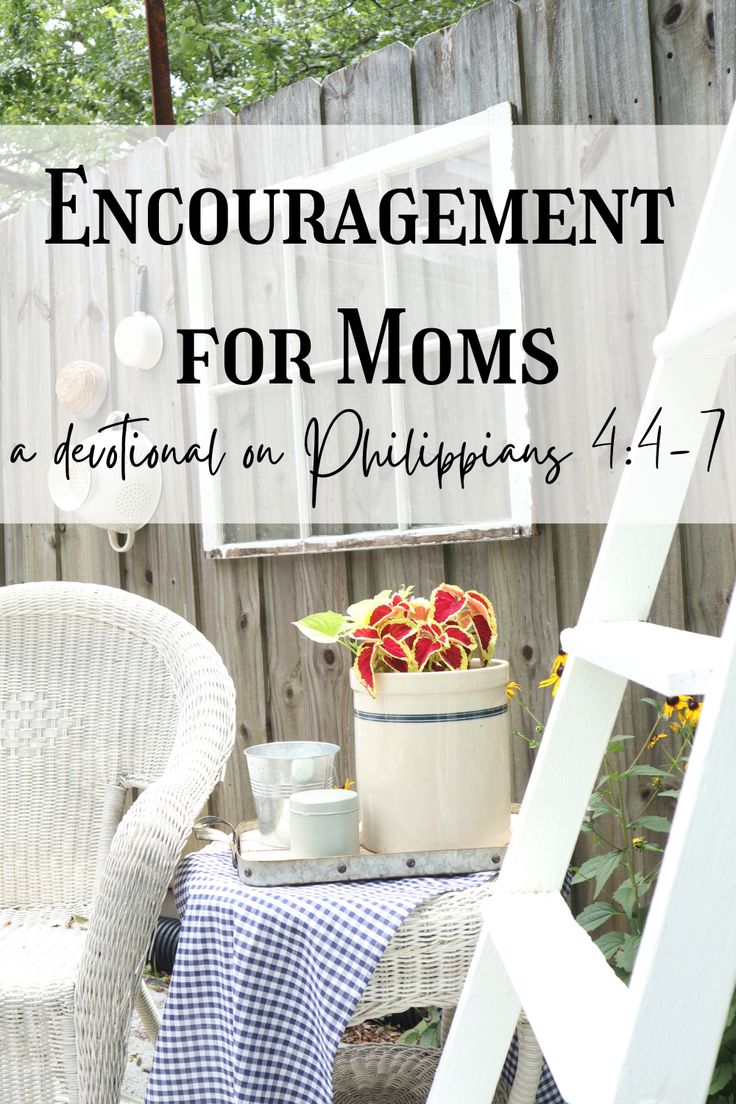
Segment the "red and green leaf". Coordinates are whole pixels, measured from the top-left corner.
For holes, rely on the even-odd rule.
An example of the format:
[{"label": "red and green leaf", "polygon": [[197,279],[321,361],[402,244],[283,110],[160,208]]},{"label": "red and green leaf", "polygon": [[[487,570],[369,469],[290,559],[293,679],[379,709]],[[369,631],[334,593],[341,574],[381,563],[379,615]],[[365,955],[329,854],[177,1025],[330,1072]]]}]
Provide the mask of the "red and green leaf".
[{"label": "red and green leaf", "polygon": [[468,652],[458,644],[453,643],[446,647],[439,653],[438,658],[445,666],[452,670],[463,670],[467,669],[469,660]]},{"label": "red and green leaf", "polygon": [[369,621],[369,626],[376,626],[385,618],[393,613],[393,605],[386,603],[381,603],[375,607],[370,616]]},{"label": "red and green leaf", "polygon": [[375,680],[375,664],[378,648],[376,643],[366,643],[360,647],[354,662],[354,670],[358,680],[372,697],[376,695]]},{"label": "red and green leaf", "polygon": [[474,649],[475,642],[472,636],[458,626],[452,625],[447,625],[444,630],[446,636],[466,649]]},{"label": "red and green leaf", "polygon": [[456,616],[462,610],[466,603],[465,593],[461,588],[444,583],[433,591],[430,600],[429,619],[443,623]]},{"label": "red and green leaf", "polygon": [[414,649],[414,655],[417,665],[418,670],[424,670],[425,666],[432,656],[441,650],[442,646],[439,640],[426,635],[421,635],[417,640]]},{"label": "red and green leaf", "polygon": [[364,640],[379,640],[379,632],[374,628],[369,626],[358,628],[353,630],[351,634],[355,639]]},{"label": "red and green leaf", "polygon": [[416,662],[411,650],[403,640],[396,639],[390,636],[384,636],[379,646],[388,663],[390,660],[406,662],[408,670],[416,670]]}]

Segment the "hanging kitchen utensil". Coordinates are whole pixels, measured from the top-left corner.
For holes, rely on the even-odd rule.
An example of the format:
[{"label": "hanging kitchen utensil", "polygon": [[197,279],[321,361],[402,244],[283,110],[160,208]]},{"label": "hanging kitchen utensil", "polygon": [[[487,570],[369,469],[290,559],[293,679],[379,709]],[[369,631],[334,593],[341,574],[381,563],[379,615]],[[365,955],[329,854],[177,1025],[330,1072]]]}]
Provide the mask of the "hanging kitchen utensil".
[{"label": "hanging kitchen utensil", "polygon": [[[136,532],[151,520],[159,503],[162,487],[162,474],[160,464],[154,467],[129,465],[125,480],[122,479],[120,464],[109,468],[102,462],[93,467],[86,462],[69,459],[69,479],[63,463],[51,463],[48,475],[49,490],[54,503],[63,511],[75,514],[75,521],[96,525],[107,530],[111,547],[118,552],[128,551],[132,547]],[[122,412],[112,411],[104,425],[116,427],[97,432],[81,442],[81,455],[88,455],[92,446],[99,452],[105,448],[109,454],[113,449],[120,458],[124,445],[123,430],[116,425],[124,420]],[[132,447],[134,460],[140,461],[152,447],[152,442],[139,431]]]},{"label": "hanging kitchen utensil", "polygon": [[157,364],[161,357],[163,349],[163,333],[157,320],[147,313],[147,266],[139,266],[137,275],[134,313],[121,321],[117,326],[114,337],[114,346],[117,357],[127,367],[149,370]]},{"label": "hanging kitchen utensil", "polygon": [[97,413],[106,395],[108,383],[105,371],[99,364],[84,360],[77,360],[64,364],[57,378],[55,388],[57,399],[69,413],[87,419]]}]

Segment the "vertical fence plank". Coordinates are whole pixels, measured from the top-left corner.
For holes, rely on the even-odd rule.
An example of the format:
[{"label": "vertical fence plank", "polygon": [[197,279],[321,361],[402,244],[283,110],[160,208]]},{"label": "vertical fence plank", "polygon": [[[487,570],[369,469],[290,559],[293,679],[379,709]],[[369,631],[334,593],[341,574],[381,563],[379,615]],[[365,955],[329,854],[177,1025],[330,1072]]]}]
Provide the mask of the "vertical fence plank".
[{"label": "vertical fence plank", "polygon": [[524,121],[532,124],[557,123],[582,123],[613,124],[618,122],[643,123],[653,121],[654,104],[652,87],[649,33],[646,5],[639,0],[623,3],[601,3],[596,0],[519,0],[524,80]]},{"label": "vertical fence plank", "polygon": [[455,48],[456,25],[452,25],[420,38],[414,48],[414,66],[417,113],[417,122],[423,126],[437,125],[459,118],[457,95]]},{"label": "vertical fence plank", "polygon": [[665,124],[704,124],[716,120],[718,113],[718,83],[715,78],[715,21],[713,0],[649,0],[651,44],[656,90],[657,122]]},{"label": "vertical fence plank", "polygon": [[[108,294],[108,255],[106,249],[60,246],[48,246],[51,259],[53,279],[53,369],[56,378],[67,361],[86,360],[99,364],[108,375],[108,393],[98,413],[93,418],[83,419],[70,413],[57,403],[57,424],[60,436],[70,422],[74,422],[74,440],[78,441],[95,432],[104,421],[107,412],[112,408],[110,392],[110,370],[113,357]],[[93,526],[70,522],[59,526],[60,577],[66,580],[121,586],[121,565],[119,555],[111,548],[105,532]],[[93,198],[89,189],[84,189],[77,199],[79,220],[91,220]],[[89,175],[90,188],[107,186],[106,174],[97,171]]]},{"label": "vertical fence plank", "polygon": [[[235,746],[222,784],[215,789],[209,801],[209,812],[236,823],[255,816],[243,753],[245,747],[267,740],[267,731],[259,568],[259,562],[254,559],[215,561],[204,558],[201,526],[191,526],[191,557],[193,582],[198,594],[199,627],[217,648],[236,685],[237,714]],[[203,129],[200,137],[190,131],[175,131],[168,141],[171,175],[179,181],[184,193],[188,194],[196,188],[237,186],[234,158],[233,127],[235,116],[226,110],[197,121]],[[217,283],[216,323],[223,332],[243,323],[243,280],[232,255],[227,254],[228,278]],[[186,273],[175,265],[177,300],[181,306],[186,300]],[[189,325],[199,325],[201,320],[191,319]],[[223,178],[223,166],[227,167],[229,173]]]},{"label": "vertical fence plank", "polygon": [[496,103],[506,101],[511,102],[520,114],[523,110],[523,97],[521,61],[518,39],[518,5],[511,0],[497,0],[462,16],[457,25],[455,36],[455,79],[458,111],[460,117],[482,110]]},{"label": "vertical fence plank", "polygon": [[[511,679],[521,684],[524,699],[537,716],[543,717],[548,710],[548,692],[539,689],[538,682],[545,676],[558,648],[558,621],[555,600],[555,577],[552,557],[553,533],[551,528],[547,528],[530,538],[447,547],[448,573],[459,586],[476,588],[488,595],[494,605],[498,621],[499,637],[496,656],[509,662]],[[512,800],[521,801],[534,757],[522,739],[518,737],[512,741]],[[511,702],[511,725],[530,736],[535,735],[533,722],[523,715],[519,707]]]},{"label": "vertical fence plank", "polygon": [[719,122],[727,122],[731,112],[736,94],[736,0],[715,0],[714,7],[715,42],[715,78],[716,82]]},{"label": "vertical fence plank", "polygon": [[257,560],[235,561],[202,560],[200,528],[196,525],[193,529],[192,558],[199,558],[199,581],[201,600],[201,629],[219,651],[236,687],[237,717],[236,742],[222,785],[217,787],[210,800],[209,811],[234,823],[255,816],[243,753],[246,747],[267,740],[266,695],[265,690],[261,603],[258,564]]},{"label": "vertical fence plank", "polygon": [[[146,266],[148,278],[148,312],[158,320],[164,332],[163,354],[158,364],[150,372],[126,367],[113,356],[111,364],[111,398],[115,406],[133,416],[148,416],[149,411],[156,410],[156,423],[150,426],[151,438],[172,442],[186,440],[187,428],[181,398],[174,391],[179,368],[176,332],[176,282],[171,248],[144,238],[138,246],[133,246],[112,227],[108,251],[112,329],[133,310],[137,263]],[[196,624],[197,609],[188,526],[183,521],[183,513],[179,524],[154,522],[139,532],[132,550],[122,555],[123,580],[125,588],[156,601]],[[168,183],[168,153],[165,145],[158,139],[153,139],[135,148],[127,157],[113,163],[109,169],[110,188],[122,195],[126,187],[143,189],[144,194]],[[165,508],[168,516],[176,519],[181,474],[168,467],[163,473],[162,503],[156,515],[159,520]]]},{"label": "vertical fence plank", "polygon": [[[52,346],[53,342],[49,257],[43,243],[47,235],[48,207],[39,200],[27,204],[0,225],[0,254],[3,258],[4,278],[3,305],[6,322],[0,333],[0,361],[3,378],[3,407],[0,415],[6,448],[17,441],[18,425],[33,426],[36,443],[27,442],[39,450],[54,439]],[[7,584],[57,579],[57,539],[54,524],[15,524],[4,526],[5,580]],[[19,470],[12,469],[3,486],[4,507],[17,518],[22,517],[23,491],[23,464]],[[45,395],[45,402],[35,403],[39,392]],[[37,467],[44,462],[40,456],[34,463]]]},{"label": "vertical fence plank", "polygon": [[[681,4],[654,0],[650,5],[659,122],[668,124],[713,123],[724,121],[730,111],[736,62],[736,4],[731,0],[715,5],[709,0],[695,0]],[[686,627],[695,631],[720,634],[733,581],[733,566],[736,561],[736,527],[727,525],[685,525],[680,527]],[[679,241],[665,243],[670,291],[675,291],[689,244],[689,234]],[[683,166],[677,152],[665,146],[663,171],[683,188],[687,188],[687,165]],[[736,401],[736,384],[732,372],[726,375],[719,402],[731,411]]]},{"label": "vertical fence plank", "polygon": [[396,126],[411,126],[415,123],[412,71],[412,51],[402,43],[397,42],[327,76],[322,86],[324,124],[342,124],[347,128],[358,126],[365,129],[354,137],[359,146],[355,149],[343,151],[342,157],[372,147],[371,127],[382,128]]}]

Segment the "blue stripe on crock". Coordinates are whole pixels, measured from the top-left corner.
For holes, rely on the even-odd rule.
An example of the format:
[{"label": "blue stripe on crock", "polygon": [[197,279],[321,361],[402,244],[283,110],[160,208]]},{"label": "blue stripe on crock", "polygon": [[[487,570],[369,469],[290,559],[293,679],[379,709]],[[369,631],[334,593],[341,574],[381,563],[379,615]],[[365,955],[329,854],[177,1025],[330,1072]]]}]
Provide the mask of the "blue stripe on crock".
[{"label": "blue stripe on crock", "polygon": [[508,703],[499,706],[485,709],[449,713],[419,714],[373,713],[357,709],[353,711],[355,717],[361,720],[379,723],[424,723],[466,721],[483,719],[502,715],[508,712]]}]

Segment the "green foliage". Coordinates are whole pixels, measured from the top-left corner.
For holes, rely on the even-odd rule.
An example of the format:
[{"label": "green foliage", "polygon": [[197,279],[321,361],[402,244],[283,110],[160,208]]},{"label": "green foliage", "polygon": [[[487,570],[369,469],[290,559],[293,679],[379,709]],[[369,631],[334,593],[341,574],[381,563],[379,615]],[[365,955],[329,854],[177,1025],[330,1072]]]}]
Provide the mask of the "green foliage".
[{"label": "green foliage", "polygon": [[[320,78],[378,48],[400,40],[412,46],[419,37],[456,20],[470,6],[457,0],[428,0],[418,5],[406,0],[356,0],[348,5],[324,0],[166,0],[173,93],[177,122],[183,123],[223,105],[234,110],[308,76]],[[0,0],[0,100],[3,123],[70,124],[101,122],[126,125],[151,122],[144,9],[140,0],[117,0],[100,6],[88,0]]]},{"label": "green foliage", "polygon": [[[593,900],[577,918],[588,932],[608,927],[595,941],[625,980],[631,974],[646,919],[649,902],[659,871],[659,857],[671,825],[670,816],[672,799],[678,797],[694,734],[694,727],[680,711],[672,718],[666,718],[655,701],[648,700],[657,710],[655,722],[629,762],[625,761],[626,746],[633,737],[616,735],[609,743],[601,774],[591,798],[583,830],[593,838],[596,852],[577,869],[572,883],[592,882]],[[639,793],[639,779],[649,779],[651,794],[635,813],[630,806],[633,793]],[[648,761],[656,745],[666,765],[655,765]]]},{"label": "green foliage", "polygon": [[428,1010],[428,1014],[419,1024],[403,1033],[398,1040],[398,1044],[419,1045],[425,1047],[439,1047],[441,1040],[441,1018],[438,1008],[432,1008]]},{"label": "green foliage", "polygon": [[331,611],[311,614],[293,623],[307,638],[318,643],[328,644],[337,642],[346,629],[349,623],[344,615]]},{"label": "green foliage", "polygon": [[713,1104],[732,1104],[736,1098],[736,998],[731,1004],[709,1092],[709,1099],[714,1097]]}]

